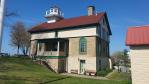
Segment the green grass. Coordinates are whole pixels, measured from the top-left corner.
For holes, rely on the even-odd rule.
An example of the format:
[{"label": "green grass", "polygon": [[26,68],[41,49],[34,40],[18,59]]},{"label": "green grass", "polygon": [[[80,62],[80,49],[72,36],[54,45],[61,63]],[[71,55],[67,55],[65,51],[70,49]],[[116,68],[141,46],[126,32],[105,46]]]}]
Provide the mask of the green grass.
[{"label": "green grass", "polygon": [[0,84],[129,84],[129,81],[121,80],[122,81],[112,80],[96,80],[90,79],[80,78],[65,76],[54,73],[50,71],[45,67],[37,64],[32,61],[32,60],[28,58],[18,57],[0,57]]},{"label": "green grass", "polygon": [[109,75],[106,77],[112,80],[130,80],[130,73],[127,73],[114,71]]},{"label": "green grass", "polygon": [[101,76],[104,77],[110,73],[111,72],[113,71],[109,69],[105,69],[103,70],[97,71],[97,76]]}]

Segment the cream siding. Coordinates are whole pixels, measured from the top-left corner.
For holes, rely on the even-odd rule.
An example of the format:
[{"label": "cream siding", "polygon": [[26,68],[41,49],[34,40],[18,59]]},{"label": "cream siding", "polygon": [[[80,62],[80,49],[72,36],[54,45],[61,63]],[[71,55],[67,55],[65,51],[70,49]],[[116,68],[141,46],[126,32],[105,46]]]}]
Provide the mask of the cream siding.
[{"label": "cream siding", "polygon": [[85,60],[85,70],[91,70],[96,71],[96,37],[85,37],[87,40],[87,53],[85,54],[80,54],[79,51],[79,42],[80,38],[69,38],[69,49],[68,64],[68,71],[70,74],[71,69],[75,69],[79,71],[80,73],[80,60]]},{"label": "cream siding", "polygon": [[[59,30],[58,33],[58,38],[63,38],[74,37],[89,36],[96,36],[96,26],[90,26],[92,27],[87,27],[75,29],[63,30]],[[31,40],[38,39],[44,39],[53,38],[57,38],[55,36],[55,32],[48,32],[44,33],[36,33],[31,35]]]},{"label": "cream siding", "polygon": [[55,71],[58,72],[58,59],[47,59],[47,62],[50,67]]},{"label": "cream siding", "polygon": [[58,32],[58,37],[61,38],[74,37],[87,36],[95,36],[96,34],[96,26],[91,26],[93,27],[87,27],[76,29],[67,30],[63,30]]},{"label": "cream siding", "polygon": [[148,84],[149,82],[149,46],[137,46],[133,47],[130,47],[131,51],[130,49],[131,63],[132,77],[132,84]]},{"label": "cream siding", "polygon": [[96,37],[85,37],[87,40],[87,53],[85,54],[80,54],[79,51],[79,42],[80,38],[69,38],[69,56],[77,56],[90,57],[91,56],[92,57],[96,57]]},{"label": "cream siding", "polygon": [[71,73],[72,68],[73,69],[78,70],[78,73],[80,73],[80,60],[85,60],[85,70],[89,70],[96,71],[96,57],[81,57],[78,56],[74,57],[68,57],[68,73]]},{"label": "cream siding", "polygon": [[38,39],[42,39],[55,38],[55,32],[48,32],[44,33],[36,33],[31,35],[31,40]]},{"label": "cream siding", "polygon": [[32,40],[31,43],[30,52],[30,56],[33,55],[35,55],[37,47],[36,49],[36,40]]}]

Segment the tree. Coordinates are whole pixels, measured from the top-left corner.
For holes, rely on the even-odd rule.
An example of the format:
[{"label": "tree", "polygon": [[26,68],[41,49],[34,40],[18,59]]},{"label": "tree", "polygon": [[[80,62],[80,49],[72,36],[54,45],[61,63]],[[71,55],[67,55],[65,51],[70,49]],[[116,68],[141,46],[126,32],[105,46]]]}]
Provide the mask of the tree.
[{"label": "tree", "polygon": [[21,40],[21,50],[24,55],[27,55],[30,45],[30,35],[27,31],[23,31],[25,32],[22,32],[23,36]]},{"label": "tree", "polygon": [[123,51],[118,51],[112,54],[111,58],[113,62],[113,66],[114,65],[118,66],[118,72],[119,70],[119,66],[123,66],[128,67],[128,66],[130,63],[130,61],[128,55],[125,53],[127,53],[126,49]]},{"label": "tree", "polygon": [[20,21],[11,26],[12,30],[11,28],[11,35],[10,33],[11,40],[11,44],[13,47],[17,47],[17,54],[19,54],[19,50],[21,50],[24,55],[27,55],[30,45],[30,35],[27,31],[25,25],[21,22]]}]

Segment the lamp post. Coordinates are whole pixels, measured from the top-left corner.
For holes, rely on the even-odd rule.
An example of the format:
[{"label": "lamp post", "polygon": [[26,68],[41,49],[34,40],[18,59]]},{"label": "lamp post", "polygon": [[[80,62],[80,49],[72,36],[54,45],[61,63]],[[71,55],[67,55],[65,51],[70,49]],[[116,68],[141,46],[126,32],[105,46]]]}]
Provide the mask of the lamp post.
[{"label": "lamp post", "polygon": [[2,51],[1,50],[2,46],[2,42],[3,30],[3,26],[4,14],[5,2],[5,0],[0,0],[0,54]]}]

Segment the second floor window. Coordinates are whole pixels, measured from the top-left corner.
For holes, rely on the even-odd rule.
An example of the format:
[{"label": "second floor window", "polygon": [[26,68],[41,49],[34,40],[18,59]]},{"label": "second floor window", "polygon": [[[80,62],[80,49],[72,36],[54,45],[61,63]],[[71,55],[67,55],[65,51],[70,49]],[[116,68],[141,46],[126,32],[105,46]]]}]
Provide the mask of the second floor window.
[{"label": "second floor window", "polygon": [[87,41],[85,37],[81,37],[79,43],[79,49],[80,53],[86,53],[87,51]]}]

